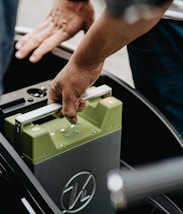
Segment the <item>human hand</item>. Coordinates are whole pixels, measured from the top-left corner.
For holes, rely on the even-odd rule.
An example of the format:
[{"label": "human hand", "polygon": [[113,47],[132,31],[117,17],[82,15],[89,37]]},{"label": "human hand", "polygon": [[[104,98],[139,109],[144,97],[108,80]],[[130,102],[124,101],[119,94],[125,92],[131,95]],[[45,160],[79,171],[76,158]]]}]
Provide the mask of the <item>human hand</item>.
[{"label": "human hand", "polygon": [[78,65],[70,60],[67,64],[57,75],[51,82],[49,86],[49,89],[48,104],[54,103],[58,103],[62,102],[62,109],[56,114],[59,116],[64,116],[69,119],[70,123],[77,123],[77,113],[83,110],[87,104],[87,101],[85,100],[80,99],[81,96],[86,90],[89,87],[96,81],[100,74],[102,68],[102,64],[98,65],[96,69],[90,70],[85,69],[84,66],[82,67]]},{"label": "human hand", "polygon": [[94,10],[92,4],[88,1],[82,1],[78,2],[65,0],[55,0],[52,8],[50,12],[43,22],[39,25],[31,32],[27,34],[21,39],[16,43],[16,47],[17,51],[15,55],[18,59],[22,59],[31,53],[30,60],[33,64],[37,62],[47,53],[57,46],[62,42],[65,41],[73,36],[82,29],[85,33],[87,31],[94,21]]}]

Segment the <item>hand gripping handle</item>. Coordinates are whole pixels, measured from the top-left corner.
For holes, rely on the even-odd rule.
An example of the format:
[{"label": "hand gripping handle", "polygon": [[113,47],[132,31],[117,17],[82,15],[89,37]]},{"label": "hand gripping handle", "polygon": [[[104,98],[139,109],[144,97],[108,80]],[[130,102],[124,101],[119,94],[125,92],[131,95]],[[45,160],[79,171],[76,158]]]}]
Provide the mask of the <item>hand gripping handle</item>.
[{"label": "hand gripping handle", "polygon": [[[57,103],[52,103],[54,104],[50,104],[31,111],[18,116],[15,119],[15,148],[19,154],[22,154],[22,134],[24,125],[28,123],[33,122],[37,120],[48,116],[56,113],[62,106],[61,104]],[[110,96],[112,93],[112,88],[104,84],[100,86],[88,89],[80,98],[86,100],[87,100],[103,96]]]}]

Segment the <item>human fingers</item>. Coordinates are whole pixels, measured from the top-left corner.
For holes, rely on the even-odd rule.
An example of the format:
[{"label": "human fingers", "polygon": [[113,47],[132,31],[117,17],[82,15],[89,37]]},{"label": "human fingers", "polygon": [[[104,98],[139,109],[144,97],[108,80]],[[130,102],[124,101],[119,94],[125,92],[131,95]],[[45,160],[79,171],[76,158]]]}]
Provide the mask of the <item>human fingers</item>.
[{"label": "human fingers", "polygon": [[87,105],[88,105],[88,101],[84,100],[79,100],[78,103],[77,110],[78,112],[82,112]]},{"label": "human fingers", "polygon": [[37,27],[32,30],[28,33],[23,36],[23,37],[18,40],[15,46],[17,50],[21,49],[23,47],[25,47],[23,46],[28,44],[26,43],[33,39],[36,36],[34,35],[39,35],[40,32],[49,26],[49,24],[47,20],[45,21],[37,26]]},{"label": "human fingers", "polygon": [[[17,53],[16,51],[15,55],[18,59],[22,59],[28,55],[31,52],[35,49],[41,44],[55,32],[54,30],[54,26],[50,21],[46,21],[40,25],[31,32],[22,37],[16,44],[15,47],[17,49]],[[40,54],[43,55],[47,52],[44,52]]]},{"label": "human fingers", "polygon": [[65,89],[59,85],[56,80],[53,80],[49,85],[49,89],[48,104],[55,103],[62,103],[62,108],[57,112],[57,116],[59,117],[63,117],[64,116],[72,123],[77,123],[77,109],[78,104],[77,101],[78,101],[77,97],[73,94],[72,89]]},{"label": "human fingers", "polygon": [[37,47],[31,54],[30,59],[29,57],[30,62],[35,63],[39,61],[43,56],[52,50],[56,47],[62,42],[66,40],[68,37],[68,35],[60,30],[60,32],[55,33],[52,35],[51,35],[47,38],[38,46]]},{"label": "human fingers", "polygon": [[77,116],[79,105],[78,97],[76,97],[74,93],[72,91],[69,93],[68,94],[68,90],[67,92],[63,92],[62,95],[62,112],[61,110],[62,115],[66,117],[70,122],[74,124],[77,123]]}]

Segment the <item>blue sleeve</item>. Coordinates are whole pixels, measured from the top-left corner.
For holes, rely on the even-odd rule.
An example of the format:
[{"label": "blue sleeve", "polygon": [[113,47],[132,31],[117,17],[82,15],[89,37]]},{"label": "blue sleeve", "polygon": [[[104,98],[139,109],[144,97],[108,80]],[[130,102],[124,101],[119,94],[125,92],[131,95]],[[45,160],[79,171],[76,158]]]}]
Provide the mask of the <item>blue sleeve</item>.
[{"label": "blue sleeve", "polygon": [[16,22],[16,18],[18,5],[18,0],[0,0],[0,96],[3,92],[3,77],[6,70],[10,61],[10,58],[13,50],[14,40],[14,30]]}]

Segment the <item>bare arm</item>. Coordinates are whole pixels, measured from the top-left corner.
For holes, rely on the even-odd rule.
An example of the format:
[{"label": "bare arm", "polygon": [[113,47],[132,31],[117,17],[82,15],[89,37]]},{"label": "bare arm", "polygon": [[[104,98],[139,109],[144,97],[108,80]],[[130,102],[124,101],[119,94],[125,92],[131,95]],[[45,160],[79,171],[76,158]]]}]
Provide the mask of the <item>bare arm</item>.
[{"label": "bare arm", "polygon": [[89,67],[95,65],[105,60],[105,58],[109,56],[113,53],[120,49],[148,31],[157,24],[157,23],[161,18],[165,11],[167,10],[171,3],[171,0],[170,2],[158,9],[153,17],[148,19],[142,19],[132,24],[128,24],[123,17],[111,15],[106,9],[100,18],[99,18],[86,35],[73,57],[73,61],[74,60],[88,68]]},{"label": "bare arm", "polygon": [[57,102],[59,101],[62,95],[63,108],[61,113],[66,116],[70,118],[72,123],[76,123],[77,119],[77,112],[81,110],[84,106],[84,103],[79,100],[79,98],[89,86],[93,84],[100,75],[105,58],[109,56],[113,53],[126,45],[152,28],[160,19],[171,3],[171,0],[170,2],[162,6],[161,7],[153,18],[146,19],[142,19],[135,23],[129,25],[121,15],[121,17],[112,15],[106,10],[104,12],[101,16],[92,26],[87,33],[68,63],[58,74],[55,78],[50,85],[49,94],[49,98],[48,103]]}]

